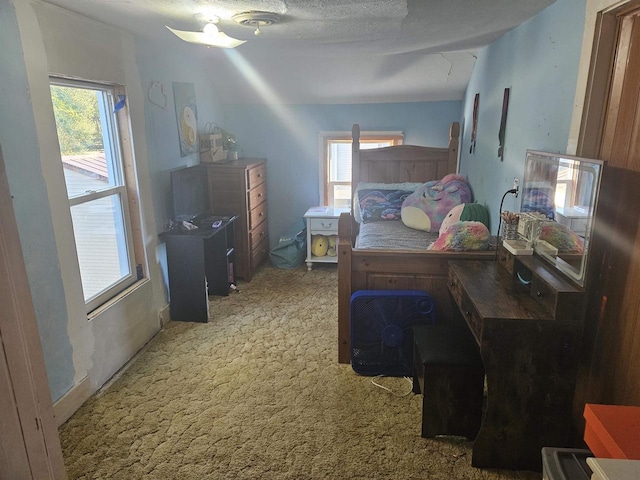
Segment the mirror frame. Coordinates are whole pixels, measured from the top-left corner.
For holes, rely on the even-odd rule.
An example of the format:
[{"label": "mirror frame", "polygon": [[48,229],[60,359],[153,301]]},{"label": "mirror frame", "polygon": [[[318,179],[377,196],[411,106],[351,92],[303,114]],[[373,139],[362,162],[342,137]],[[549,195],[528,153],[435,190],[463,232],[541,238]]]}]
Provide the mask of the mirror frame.
[{"label": "mirror frame", "polygon": [[[543,247],[536,234],[533,240],[535,253],[580,286],[584,286],[586,279],[589,258],[588,251],[589,245],[593,236],[594,218],[599,197],[602,174],[605,162],[601,160],[578,157],[574,156],[535,150],[526,150],[525,167],[522,185],[521,205],[520,210],[524,213],[523,206],[526,194],[529,188],[538,188],[530,184],[535,184],[530,177],[534,169],[531,164],[535,161],[544,164],[561,167],[564,160],[566,166],[577,172],[590,172],[594,174],[590,185],[582,185],[583,197],[588,200],[588,204],[583,205],[586,209],[584,235],[580,235],[584,240],[582,253],[572,255],[581,255],[579,263],[570,263],[564,259],[555,251]],[[558,216],[558,208],[555,203],[558,183],[556,174],[556,183],[552,186],[553,200],[553,219],[547,220],[557,222]]]}]

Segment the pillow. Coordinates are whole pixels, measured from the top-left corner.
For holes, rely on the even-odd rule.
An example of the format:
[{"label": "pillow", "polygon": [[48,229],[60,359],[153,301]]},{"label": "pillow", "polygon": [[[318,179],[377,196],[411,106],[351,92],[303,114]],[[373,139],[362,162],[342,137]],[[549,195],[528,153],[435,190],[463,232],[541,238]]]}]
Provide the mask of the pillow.
[{"label": "pillow", "polygon": [[403,223],[410,228],[427,231],[438,231],[445,217],[455,205],[472,202],[472,195],[470,187],[465,177],[454,174],[448,174],[441,180],[427,182],[407,198],[402,205],[401,216]]},{"label": "pillow", "polygon": [[359,203],[362,220],[363,223],[386,220],[400,220],[402,202],[413,192],[404,190],[392,190],[364,189],[359,192]]},{"label": "pillow", "polygon": [[353,205],[353,214],[354,218],[358,223],[362,223],[362,218],[359,199],[359,193],[363,190],[371,190],[375,189],[382,190],[401,190],[413,192],[423,185],[421,183],[405,182],[403,183],[360,183],[356,188]]},{"label": "pillow", "polygon": [[555,204],[554,200],[555,190],[551,187],[536,187],[525,189],[523,196],[521,207],[521,212],[538,212],[544,214],[549,219],[553,220],[555,217]]},{"label": "pillow", "polygon": [[474,221],[459,221],[452,224],[447,231],[440,235],[437,240],[427,247],[429,250],[452,251],[488,250],[490,242],[490,233],[488,229],[482,222]]}]

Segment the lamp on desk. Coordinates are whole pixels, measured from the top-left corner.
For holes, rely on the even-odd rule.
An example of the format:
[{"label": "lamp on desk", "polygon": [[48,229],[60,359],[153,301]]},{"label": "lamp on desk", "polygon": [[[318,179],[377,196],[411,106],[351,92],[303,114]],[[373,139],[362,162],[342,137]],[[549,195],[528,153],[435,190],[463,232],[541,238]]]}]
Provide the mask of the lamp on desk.
[{"label": "lamp on desk", "polygon": [[502,197],[499,210],[499,221],[497,233],[496,252],[497,256],[497,252],[499,243],[498,241],[501,237],[501,230],[503,215],[503,204],[505,199],[508,194],[513,194],[516,199],[518,195],[518,187],[516,187],[506,191]]}]

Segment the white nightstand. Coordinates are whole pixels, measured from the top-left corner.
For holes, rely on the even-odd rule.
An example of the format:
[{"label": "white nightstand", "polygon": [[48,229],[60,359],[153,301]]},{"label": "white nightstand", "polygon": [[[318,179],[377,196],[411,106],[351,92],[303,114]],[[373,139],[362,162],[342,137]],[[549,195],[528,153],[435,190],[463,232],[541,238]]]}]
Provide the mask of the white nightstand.
[{"label": "white nightstand", "polygon": [[556,208],[556,220],[557,222],[566,226],[580,236],[585,236],[588,225],[590,215],[587,209],[575,208]]},{"label": "white nightstand", "polygon": [[327,236],[338,234],[338,222],[340,214],[344,212],[349,212],[350,208],[318,207],[312,207],[305,213],[304,218],[306,219],[307,233],[307,252],[306,263],[309,271],[311,271],[313,263],[337,263],[337,256],[313,256],[311,252],[311,241],[312,235],[321,234]]}]

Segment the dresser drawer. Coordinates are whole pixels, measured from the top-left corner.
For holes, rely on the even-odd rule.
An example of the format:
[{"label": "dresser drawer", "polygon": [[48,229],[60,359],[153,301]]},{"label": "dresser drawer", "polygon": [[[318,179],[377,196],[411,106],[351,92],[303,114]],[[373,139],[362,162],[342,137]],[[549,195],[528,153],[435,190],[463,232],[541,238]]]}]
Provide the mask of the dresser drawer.
[{"label": "dresser drawer", "polygon": [[267,183],[262,183],[262,184],[250,190],[248,194],[248,209],[251,210],[255,208],[266,201]]},{"label": "dresser drawer", "polygon": [[249,229],[251,230],[261,223],[266,220],[267,216],[267,204],[268,203],[264,202],[249,212]]},{"label": "dresser drawer", "polygon": [[250,250],[252,250],[258,245],[265,239],[268,238],[268,222],[265,220],[256,227],[250,231]]},{"label": "dresser drawer", "polygon": [[534,276],[531,282],[530,296],[548,312],[553,315],[556,310],[557,298],[557,291],[553,289],[546,283],[536,276]]},{"label": "dresser drawer", "polygon": [[252,268],[256,268],[267,256],[269,252],[269,241],[267,236],[255,249],[251,251],[252,264]]},{"label": "dresser drawer", "polygon": [[310,218],[310,228],[312,233],[334,234],[338,234],[338,218]]},{"label": "dresser drawer", "polygon": [[501,266],[506,269],[509,273],[513,274],[515,261],[515,256],[508,251],[500,244],[498,254],[498,261]]},{"label": "dresser drawer", "polygon": [[248,170],[247,173],[247,189],[252,189],[266,181],[266,164],[263,163]]},{"label": "dresser drawer", "polygon": [[462,295],[462,291],[459,280],[453,271],[449,268],[448,279],[448,287],[451,294],[457,306],[461,308]]},{"label": "dresser drawer", "polygon": [[464,317],[466,322],[479,345],[481,344],[482,336],[482,329],[483,323],[480,316],[473,306],[471,301],[464,291],[462,294],[462,298],[460,304],[460,309]]}]

